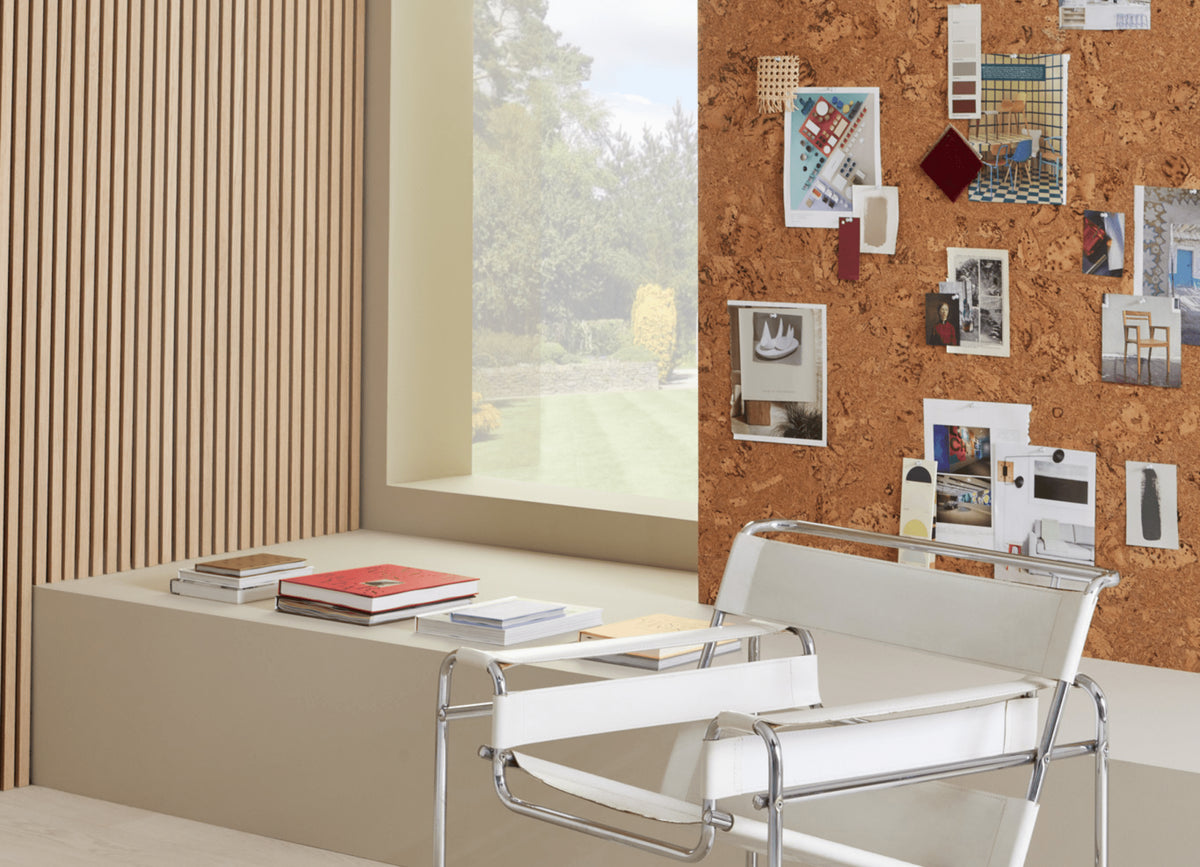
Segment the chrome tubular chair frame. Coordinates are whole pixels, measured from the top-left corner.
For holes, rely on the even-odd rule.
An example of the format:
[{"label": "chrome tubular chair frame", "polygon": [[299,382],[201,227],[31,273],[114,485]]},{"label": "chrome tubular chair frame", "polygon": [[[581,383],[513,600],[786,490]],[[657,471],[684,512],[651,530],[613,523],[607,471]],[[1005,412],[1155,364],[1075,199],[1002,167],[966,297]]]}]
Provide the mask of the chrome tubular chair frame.
[{"label": "chrome tubular chair frame", "polygon": [[[1023,765],[1032,767],[1025,801],[1038,803],[1049,762],[1092,754],[1095,761],[1095,865],[1108,867],[1108,710],[1104,694],[1093,680],[1069,667],[1067,679],[1042,677],[1019,683],[1011,696],[1025,702],[1048,684],[1055,686],[1041,733],[1032,748],[990,752],[960,760],[921,765],[790,786],[786,786],[784,738],[811,723],[733,710],[712,717],[704,741],[716,742],[730,736],[761,738],[766,754],[766,789],[751,797],[754,808],[766,811],[765,856],[771,867],[781,867],[784,855],[784,809],[787,803],[849,791],[885,789]],[[452,720],[492,715],[509,694],[503,666],[595,655],[596,645],[590,642],[586,651],[576,645],[492,653],[463,648],[443,660],[438,683],[435,759],[434,865],[444,867],[446,860],[446,806],[448,727]],[[1091,605],[1101,589],[1116,585],[1119,577],[1111,571],[1072,562],[1050,560],[805,522],[775,520],[751,523],[741,530],[738,538],[771,534],[802,534],[831,540],[915,551],[1027,570],[1038,576],[1053,575],[1052,587],[1069,594],[1080,593]],[[710,851],[717,831],[730,831],[740,819],[717,809],[715,798],[693,806],[701,834],[695,845],[687,846],[646,836],[520,799],[509,790],[508,770],[517,763],[510,749],[484,746],[479,755],[491,761],[494,789],[505,806],[520,814],[681,861],[698,861]],[[1096,723],[1093,739],[1060,745],[1055,743],[1070,687],[1081,689],[1092,699]],[[470,655],[471,664],[484,669],[492,679],[493,701],[451,705],[451,682],[455,664]],[[802,656],[811,656],[816,648],[809,629],[794,624],[738,634],[747,641],[747,659],[759,659],[759,635],[787,629],[800,639]],[[749,627],[726,627],[720,596],[708,632]],[[698,669],[709,666],[717,638],[706,636]],[[830,718],[825,725],[850,726],[866,721],[851,716]],[[754,849],[747,849],[747,865],[760,864]],[[802,707],[822,708],[818,700]],[[1045,588],[1045,579],[1028,581]],[[709,672],[696,671],[696,676],[709,677]]]}]

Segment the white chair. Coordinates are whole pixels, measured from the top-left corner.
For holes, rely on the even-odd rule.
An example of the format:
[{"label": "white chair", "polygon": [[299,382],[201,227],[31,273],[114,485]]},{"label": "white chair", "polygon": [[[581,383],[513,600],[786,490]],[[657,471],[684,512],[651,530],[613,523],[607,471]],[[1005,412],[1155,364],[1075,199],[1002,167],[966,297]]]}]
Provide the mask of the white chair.
[{"label": "white chair", "polygon": [[[729,556],[710,629],[659,636],[507,650],[461,648],[444,659],[437,696],[435,866],[446,864],[446,764],[449,722],[462,718],[491,716],[490,741],[478,752],[490,762],[489,778],[504,805],[522,815],[687,862],[703,859],[716,839],[746,849],[748,865],[796,860],[820,867],[1021,867],[1029,846],[1049,761],[1092,754],[1096,769],[1095,832],[1096,864],[1107,865],[1107,711],[1102,691],[1077,669],[1098,593],[1118,581],[1116,574],[1095,567],[794,521],[770,521],[750,524],[737,535]],[[818,690],[816,653],[810,627],[987,666],[990,677],[916,695],[827,708]],[[669,766],[687,771],[663,791],[652,791],[535,757],[528,748],[555,740],[684,724]],[[707,641],[700,668],[524,690],[509,688],[514,666]],[[766,538],[764,534],[801,534],[852,543],[918,551],[1010,567],[1052,569],[1068,586],[1054,588],[925,568]],[[583,817],[559,806],[533,803],[512,792],[518,769],[570,796],[605,805],[619,818],[631,813],[655,820],[657,827],[691,825],[692,837],[679,841]],[[1095,738],[1063,745],[1055,743],[1064,704],[1073,685],[1095,703]],[[1033,767],[1028,785],[1019,796],[1007,797],[943,781],[1022,764]],[[451,704],[452,673],[459,664],[488,672],[493,694],[488,701]],[[706,668],[716,638],[746,639],[751,661]],[[782,630],[794,655],[758,660],[761,636]],[[1039,728],[1038,692],[1051,694],[1044,722]]]}]

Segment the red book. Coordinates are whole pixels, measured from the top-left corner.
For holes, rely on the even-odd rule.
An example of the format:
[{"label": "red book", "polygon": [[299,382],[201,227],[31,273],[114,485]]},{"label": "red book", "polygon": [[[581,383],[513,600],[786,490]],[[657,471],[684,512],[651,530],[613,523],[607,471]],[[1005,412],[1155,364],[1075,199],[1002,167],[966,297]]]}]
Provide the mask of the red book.
[{"label": "red book", "polygon": [[478,592],[478,579],[436,571],[386,564],[284,579],[279,582],[278,596],[325,602],[364,612],[374,613],[472,596]]}]

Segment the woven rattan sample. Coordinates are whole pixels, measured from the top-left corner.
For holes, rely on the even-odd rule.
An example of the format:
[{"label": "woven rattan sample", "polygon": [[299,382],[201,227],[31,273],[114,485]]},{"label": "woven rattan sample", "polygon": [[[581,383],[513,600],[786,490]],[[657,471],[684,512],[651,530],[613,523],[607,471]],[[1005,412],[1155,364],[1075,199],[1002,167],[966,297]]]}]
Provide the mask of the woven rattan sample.
[{"label": "woven rattan sample", "polygon": [[793,56],[758,57],[758,109],[760,113],[781,112],[786,110],[791,101],[792,93],[799,85],[800,69],[800,58]]}]

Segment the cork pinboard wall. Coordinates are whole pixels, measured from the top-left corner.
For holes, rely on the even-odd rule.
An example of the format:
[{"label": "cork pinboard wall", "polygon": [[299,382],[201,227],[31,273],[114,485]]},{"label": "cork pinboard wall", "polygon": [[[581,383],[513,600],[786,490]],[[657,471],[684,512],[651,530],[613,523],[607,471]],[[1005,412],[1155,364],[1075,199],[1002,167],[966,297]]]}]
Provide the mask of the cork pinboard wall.
[{"label": "cork pinboard wall", "polygon": [[[902,457],[923,457],[923,398],[1032,404],[1031,442],[1096,452],[1096,561],[1121,572],[1121,585],[1102,599],[1087,650],[1089,656],[1200,672],[1200,453],[1200,349],[1182,347],[1182,388],[1164,388],[1101,382],[1101,307],[1105,293],[1132,293],[1134,185],[1200,188],[1200,19],[1193,0],[1155,0],[1151,31],[1060,31],[1056,0],[1004,0],[983,5],[983,52],[1070,55],[1066,204],[1057,206],[949,201],[918,166],[947,124],[947,6],[911,0],[834,0],[796,3],[783,0],[702,0],[699,5],[700,283],[700,597],[712,601],[733,535],[747,521],[777,516],[897,533]],[[837,230],[783,227],[783,115],[758,112],[756,62],[758,56],[798,55],[801,86],[880,87],[883,184],[900,187],[900,222],[895,255],[863,255],[858,282],[837,280]],[[737,441],[731,436],[730,300],[827,304],[828,447]],[[1004,248],[1010,255],[1011,356],[1006,358],[954,355],[925,344],[923,296],[946,278],[946,247]],[[1179,551],[1125,545],[1125,461],[1178,465]],[[1081,270],[1083,210],[1125,212],[1126,268],[1121,278],[1087,276]]]}]

